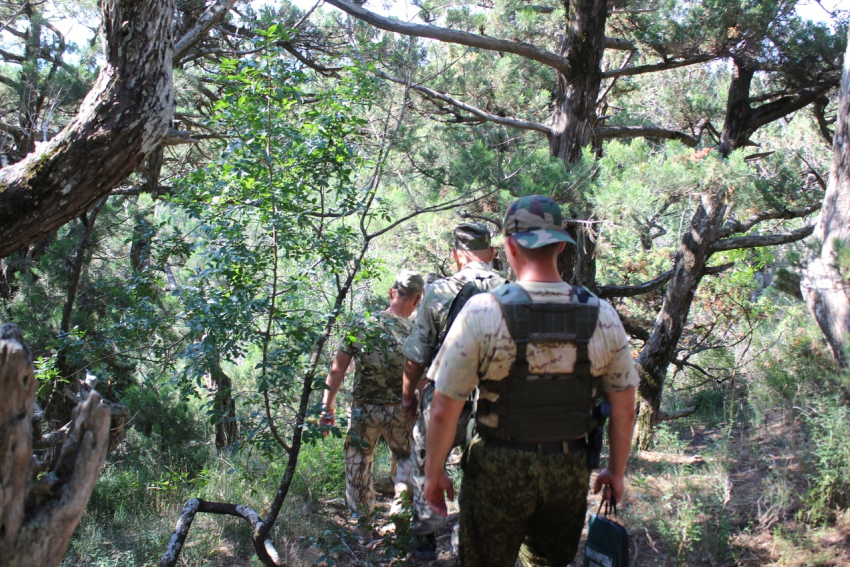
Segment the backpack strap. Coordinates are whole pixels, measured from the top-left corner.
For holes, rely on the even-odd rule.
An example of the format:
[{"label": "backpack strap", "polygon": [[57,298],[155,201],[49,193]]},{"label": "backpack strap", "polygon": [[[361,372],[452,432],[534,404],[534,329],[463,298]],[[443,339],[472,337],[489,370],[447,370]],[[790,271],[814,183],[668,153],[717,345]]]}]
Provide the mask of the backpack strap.
[{"label": "backpack strap", "polygon": [[437,342],[433,351],[433,360],[441,348],[450,329],[460,312],[471,297],[493,287],[491,284],[492,280],[502,280],[497,274],[493,274],[486,277],[476,276],[466,282],[455,296],[449,308],[445,323],[439,334]]}]

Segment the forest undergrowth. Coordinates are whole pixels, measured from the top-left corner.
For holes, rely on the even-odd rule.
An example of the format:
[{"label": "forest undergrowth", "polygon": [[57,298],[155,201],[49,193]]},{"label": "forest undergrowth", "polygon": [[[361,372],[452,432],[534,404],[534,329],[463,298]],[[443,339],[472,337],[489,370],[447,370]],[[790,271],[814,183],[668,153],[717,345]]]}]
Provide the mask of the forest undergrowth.
[{"label": "forest undergrowth", "polygon": [[[665,401],[669,411],[695,400],[697,413],[660,426],[652,450],[634,453],[629,468],[627,497],[620,507],[620,517],[629,529],[634,566],[841,566],[850,564],[850,417],[841,397],[829,353],[815,326],[793,309],[777,327],[757,338],[770,347],[731,382],[704,384],[673,380]],[[157,565],[185,500],[192,497],[246,503],[261,511],[267,506],[284,466],[245,451],[220,452],[210,443],[211,427],[201,420],[201,402],[172,404],[166,387],[139,396],[132,427],[123,446],[110,457],[62,566],[97,567]],[[341,438],[332,436],[304,447],[292,493],[279,522],[276,540],[289,565],[391,565],[402,559],[408,542],[394,534],[388,512],[390,495],[381,495],[376,528],[381,537],[367,549],[357,544],[344,506],[344,475]],[[198,515],[182,557],[186,566],[256,566],[247,526],[226,517]],[[382,443],[376,461],[376,479],[389,474],[389,453]],[[448,527],[441,535],[439,565],[450,565]],[[598,499],[589,498],[589,513],[595,510]],[[581,565],[581,551],[574,564]]]}]

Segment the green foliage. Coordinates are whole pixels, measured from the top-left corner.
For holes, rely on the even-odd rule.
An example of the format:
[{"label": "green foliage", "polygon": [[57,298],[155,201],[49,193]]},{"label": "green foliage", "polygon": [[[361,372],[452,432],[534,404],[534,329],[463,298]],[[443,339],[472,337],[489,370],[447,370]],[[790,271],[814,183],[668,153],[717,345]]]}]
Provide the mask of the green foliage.
[{"label": "green foliage", "polygon": [[307,444],[303,447],[300,455],[297,476],[293,489],[299,492],[309,494],[316,499],[338,498],[345,492],[345,471],[343,455],[343,438],[331,436],[321,441]]},{"label": "green foliage", "polygon": [[[360,234],[346,218],[367,211],[375,196],[359,187],[353,175],[367,163],[352,142],[365,122],[357,115],[367,106],[372,87],[371,79],[356,67],[345,68],[331,89],[284,58],[276,42],[285,41],[290,31],[273,25],[256,41],[260,53],[253,58],[223,60],[219,82],[222,92],[210,125],[228,134],[218,159],[176,182],[179,189],[170,199],[170,218],[160,223],[154,256],[183,258],[186,266],[174,294],[181,306],[187,341],[182,354],[181,387],[186,394],[226,362],[238,365],[247,358],[255,362],[254,383],[242,396],[245,403],[262,405],[260,398],[272,391],[274,399],[290,399],[310,363],[308,358],[328,317],[337,316],[327,295],[356,259],[352,254],[361,246]],[[245,440],[271,453],[280,450],[269,431],[267,417],[255,416]],[[366,274],[374,274],[381,264],[373,260]]]},{"label": "green foliage", "polygon": [[37,394],[38,398],[43,398],[46,393],[56,381],[63,381],[56,364],[56,355],[49,357],[39,356],[34,362],[35,377],[39,384]]},{"label": "green foliage", "polygon": [[805,496],[805,506],[800,511],[800,516],[808,522],[819,524],[825,523],[832,519],[834,512],[850,506],[850,469],[847,464],[850,460],[850,410],[843,399],[820,399],[801,411],[801,418],[806,427],[808,435],[810,487]]},{"label": "green foliage", "polygon": [[681,439],[675,430],[670,424],[665,422],[658,425],[655,435],[654,444],[655,448],[662,448],[675,454],[683,454],[686,450],[688,445],[687,441]]}]

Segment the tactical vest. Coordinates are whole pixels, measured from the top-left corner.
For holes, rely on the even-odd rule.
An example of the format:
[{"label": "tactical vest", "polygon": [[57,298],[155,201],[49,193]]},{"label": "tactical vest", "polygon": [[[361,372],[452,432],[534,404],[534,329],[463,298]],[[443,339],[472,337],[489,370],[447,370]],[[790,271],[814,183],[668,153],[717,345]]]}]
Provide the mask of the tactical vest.
[{"label": "tactical vest", "polygon": [[[581,304],[544,303],[534,302],[523,288],[517,284],[508,284],[491,293],[497,298],[510,333],[517,346],[516,358],[507,375],[503,380],[481,380],[476,412],[476,427],[481,437],[524,442],[542,443],[578,439],[594,429],[596,425],[592,412],[597,379],[592,378],[588,349],[589,342],[596,328],[599,309],[598,299],[588,291],[588,302]],[[576,344],[577,356],[573,372],[566,374],[531,374],[527,358],[528,344],[546,344],[551,345]],[[498,415],[498,423],[495,428],[483,424],[478,417],[490,414]],[[483,398],[483,392],[498,394],[498,401],[494,402]]]}]

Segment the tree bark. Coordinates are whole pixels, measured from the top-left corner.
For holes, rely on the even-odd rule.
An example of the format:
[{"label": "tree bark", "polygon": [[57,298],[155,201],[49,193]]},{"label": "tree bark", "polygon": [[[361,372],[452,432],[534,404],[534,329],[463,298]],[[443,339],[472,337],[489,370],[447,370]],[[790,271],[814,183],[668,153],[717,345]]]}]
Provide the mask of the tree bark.
[{"label": "tree bark", "polygon": [[577,243],[576,245],[568,244],[557,258],[559,272],[564,280],[573,285],[584,286],[596,293],[596,285],[595,278],[596,274],[595,253],[596,246],[595,235],[591,226],[586,226],[582,223],[568,223],[565,228]]},{"label": "tree bark", "polygon": [[642,449],[648,448],[652,440],[655,425],[659,422],[661,398],[668,367],[682,334],[696,290],[706,270],[705,266],[710,254],[710,246],[723,222],[726,210],[725,200],[722,195],[712,192],[702,195],[700,204],[674,258],[673,273],[668,286],[662,308],[656,320],[653,330],[638,359],[638,368],[641,379],[638,389],[640,404],[638,446]]},{"label": "tree bark", "polygon": [[173,0],[111,0],[102,3],[105,62],[94,87],[85,98],[75,119],[55,137],[20,162],[0,170],[0,257],[4,257],[49,234],[71,219],[78,217],[125,178],[166,135],[174,109],[172,74],[172,56]]},{"label": "tree bark", "polygon": [[35,477],[39,465],[32,453],[32,422],[36,385],[30,353],[16,325],[3,325],[0,329],[0,404],[0,516],[0,567],[54,567],[60,564],[71,536],[81,517],[107,453],[109,434],[109,410],[100,403],[100,396],[93,390],[84,403],[75,410],[68,435],[62,447],[54,470],[40,478]]},{"label": "tree bark", "polygon": [[212,395],[212,405],[214,414],[216,418],[215,427],[215,443],[218,448],[230,447],[238,438],[238,423],[236,417],[236,408],[235,401],[232,396],[232,381],[217,363],[206,376],[207,387]]},{"label": "tree bark", "polygon": [[850,43],[845,54],[842,81],[833,146],[834,154],[829,181],[822,208],[817,218],[814,233],[818,247],[813,258],[804,271],[801,288],[805,300],[831,347],[836,363],[843,368],[848,367],[848,334],[850,330],[850,263],[847,252],[850,245]]},{"label": "tree bark", "polygon": [[557,71],[558,91],[551,126],[552,133],[549,138],[551,156],[561,159],[565,164],[576,163],[581,159],[583,148],[591,144],[596,123],[596,109],[602,75],[601,64],[606,42],[605,29],[607,14],[607,0],[563,0],[566,16],[566,35],[561,55],[567,61],[568,73]]}]

